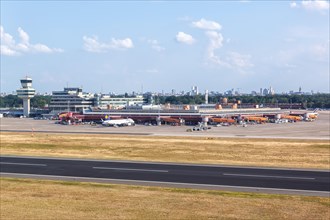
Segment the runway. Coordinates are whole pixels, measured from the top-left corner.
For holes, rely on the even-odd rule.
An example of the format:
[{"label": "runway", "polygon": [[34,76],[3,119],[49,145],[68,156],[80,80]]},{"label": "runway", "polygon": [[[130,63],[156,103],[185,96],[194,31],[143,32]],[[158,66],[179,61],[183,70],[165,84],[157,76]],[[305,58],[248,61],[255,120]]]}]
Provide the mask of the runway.
[{"label": "runway", "polygon": [[152,183],[166,184],[179,184],[182,186],[188,186],[195,185],[225,188],[235,188],[256,189],[253,191],[273,190],[274,192],[279,191],[297,191],[302,193],[307,192],[313,192],[321,194],[329,194],[330,190],[330,171],[324,171],[262,168],[254,168],[222,166],[196,165],[140,162],[118,161],[85,160],[75,159],[51,158],[24,157],[20,157],[0,156],[0,169],[1,175],[7,174],[28,176],[32,175],[52,178],[56,177],[85,179],[100,180],[109,180],[129,182],[129,181],[136,182],[150,183],[150,185],[156,185]]}]

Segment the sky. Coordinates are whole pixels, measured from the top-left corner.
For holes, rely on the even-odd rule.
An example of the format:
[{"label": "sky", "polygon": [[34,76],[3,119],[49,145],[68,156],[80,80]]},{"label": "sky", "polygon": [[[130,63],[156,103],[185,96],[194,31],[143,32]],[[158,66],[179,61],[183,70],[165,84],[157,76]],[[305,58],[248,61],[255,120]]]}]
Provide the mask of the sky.
[{"label": "sky", "polygon": [[192,86],[198,86],[201,93],[205,90],[223,92],[233,89],[248,93],[272,86],[276,93],[287,92],[291,90],[298,91],[300,86],[304,92],[329,92],[329,1],[314,0],[296,1],[131,1],[11,1],[1,0],[1,92],[11,93],[20,87],[19,79],[28,76],[33,79],[33,87],[40,93],[64,90],[64,87],[81,87],[86,92],[116,93],[150,91],[155,92],[190,91]]}]

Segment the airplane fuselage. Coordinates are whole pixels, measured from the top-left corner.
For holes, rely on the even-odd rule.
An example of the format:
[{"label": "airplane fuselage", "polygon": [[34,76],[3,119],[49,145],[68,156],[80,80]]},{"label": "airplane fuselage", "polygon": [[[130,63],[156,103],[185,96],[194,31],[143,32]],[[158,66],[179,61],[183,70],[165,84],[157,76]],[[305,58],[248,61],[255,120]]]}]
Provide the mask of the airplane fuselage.
[{"label": "airplane fuselage", "polygon": [[103,121],[102,124],[104,126],[131,126],[135,124],[135,123],[132,119],[128,118],[130,119],[114,119]]}]

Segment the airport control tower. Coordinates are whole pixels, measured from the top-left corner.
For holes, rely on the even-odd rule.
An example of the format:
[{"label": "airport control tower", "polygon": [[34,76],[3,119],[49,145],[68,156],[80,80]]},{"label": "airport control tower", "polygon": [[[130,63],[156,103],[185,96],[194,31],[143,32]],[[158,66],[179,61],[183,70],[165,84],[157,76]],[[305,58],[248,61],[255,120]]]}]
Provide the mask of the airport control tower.
[{"label": "airport control tower", "polygon": [[32,79],[27,77],[25,78],[20,80],[21,82],[22,88],[18,89],[17,92],[18,97],[23,99],[23,107],[24,111],[23,112],[24,116],[28,117],[30,112],[30,99],[34,97],[35,93],[35,89],[32,88]]}]

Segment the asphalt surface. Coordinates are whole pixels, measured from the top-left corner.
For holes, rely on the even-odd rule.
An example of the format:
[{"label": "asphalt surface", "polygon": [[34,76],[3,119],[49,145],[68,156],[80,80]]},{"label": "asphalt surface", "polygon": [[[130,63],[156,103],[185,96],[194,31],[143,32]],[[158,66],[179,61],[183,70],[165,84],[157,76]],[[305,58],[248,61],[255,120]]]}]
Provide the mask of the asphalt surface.
[{"label": "asphalt surface", "polygon": [[176,183],[185,184],[240,187],[244,187],[260,189],[271,189],[307,191],[326,193],[330,193],[330,172],[326,171],[279,169],[233,167],[223,166],[193,165],[158,163],[136,162],[130,162],[108,161],[48,158],[37,158],[0,156],[0,170],[1,174],[17,174],[49,176],[86,178],[134,181],[140,181],[152,183],[158,182],[165,183]]}]

